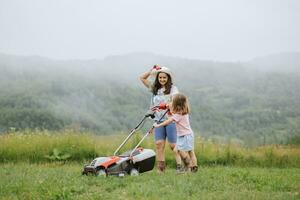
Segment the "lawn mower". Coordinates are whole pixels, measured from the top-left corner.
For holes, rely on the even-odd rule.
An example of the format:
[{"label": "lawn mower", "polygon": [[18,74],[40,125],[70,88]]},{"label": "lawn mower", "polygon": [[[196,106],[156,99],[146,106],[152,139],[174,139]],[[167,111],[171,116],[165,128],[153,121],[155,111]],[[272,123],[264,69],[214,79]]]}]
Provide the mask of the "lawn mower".
[{"label": "lawn mower", "polygon": [[134,176],[138,175],[144,172],[150,171],[154,168],[156,153],[151,149],[145,149],[140,146],[141,144],[148,135],[152,133],[154,126],[150,128],[134,148],[123,153],[119,155],[120,150],[136,132],[138,130],[142,127],[146,119],[149,118],[154,119],[154,113],[160,110],[166,110],[159,120],[160,121],[169,111],[168,107],[164,104],[160,104],[160,105],[152,107],[144,116],[142,120],[138,124],[130,133],[115,151],[113,156],[103,157],[98,157],[93,160],[89,165],[85,165],[82,174],[84,175],[88,175],[90,174],[98,176],[106,176],[110,175],[123,176],[127,174]]}]

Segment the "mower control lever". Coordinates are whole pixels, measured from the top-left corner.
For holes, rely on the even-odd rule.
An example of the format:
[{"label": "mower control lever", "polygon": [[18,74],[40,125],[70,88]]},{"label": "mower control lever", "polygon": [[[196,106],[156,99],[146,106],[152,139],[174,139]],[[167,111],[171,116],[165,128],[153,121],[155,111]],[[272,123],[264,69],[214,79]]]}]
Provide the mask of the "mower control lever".
[{"label": "mower control lever", "polygon": [[160,104],[151,108],[152,111],[163,110],[169,109],[169,105],[165,103],[160,103]]}]

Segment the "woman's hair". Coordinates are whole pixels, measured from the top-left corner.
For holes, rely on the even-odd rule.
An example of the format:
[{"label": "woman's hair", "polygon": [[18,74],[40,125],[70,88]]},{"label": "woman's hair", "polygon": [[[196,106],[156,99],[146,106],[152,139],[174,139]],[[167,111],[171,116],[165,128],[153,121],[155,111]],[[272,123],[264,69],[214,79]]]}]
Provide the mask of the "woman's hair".
[{"label": "woman's hair", "polygon": [[180,93],[176,94],[172,97],[171,112],[183,115],[190,113],[190,108],[188,100],[186,96]]},{"label": "woman's hair", "polygon": [[158,77],[160,73],[165,73],[166,74],[168,78],[167,82],[165,86],[165,89],[164,94],[170,94],[172,86],[172,80],[171,76],[167,73],[163,72],[159,72],[159,73],[157,73],[155,80],[152,87],[152,91],[154,95],[157,95],[158,90],[161,88],[161,84],[159,82]]}]

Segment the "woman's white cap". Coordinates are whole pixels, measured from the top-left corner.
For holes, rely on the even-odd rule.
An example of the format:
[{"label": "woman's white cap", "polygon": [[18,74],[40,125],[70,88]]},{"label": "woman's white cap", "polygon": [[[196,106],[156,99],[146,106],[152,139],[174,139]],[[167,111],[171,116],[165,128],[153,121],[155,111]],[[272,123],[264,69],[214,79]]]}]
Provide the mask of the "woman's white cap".
[{"label": "woman's white cap", "polygon": [[173,84],[174,82],[174,77],[172,72],[169,68],[162,66],[164,67],[162,67],[159,69],[154,69],[151,71],[151,75],[154,77],[156,77],[159,72],[162,72],[170,75],[172,82]]}]

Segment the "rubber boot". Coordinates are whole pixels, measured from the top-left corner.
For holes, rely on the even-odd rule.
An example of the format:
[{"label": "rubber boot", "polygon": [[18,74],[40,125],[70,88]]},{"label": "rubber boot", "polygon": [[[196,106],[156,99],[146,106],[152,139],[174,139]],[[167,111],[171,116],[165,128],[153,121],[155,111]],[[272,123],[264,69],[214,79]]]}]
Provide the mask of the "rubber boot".
[{"label": "rubber boot", "polygon": [[165,163],[165,161],[159,161],[158,160],[157,165],[158,172],[164,172],[165,170],[165,166],[166,168]]}]

